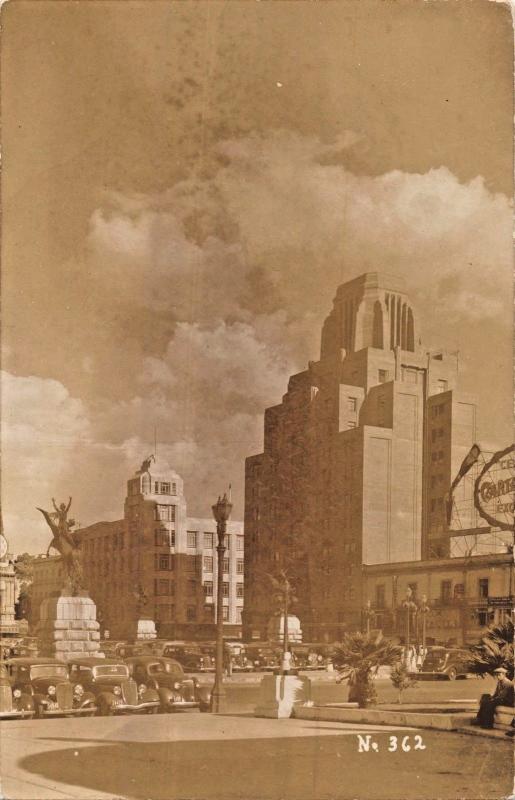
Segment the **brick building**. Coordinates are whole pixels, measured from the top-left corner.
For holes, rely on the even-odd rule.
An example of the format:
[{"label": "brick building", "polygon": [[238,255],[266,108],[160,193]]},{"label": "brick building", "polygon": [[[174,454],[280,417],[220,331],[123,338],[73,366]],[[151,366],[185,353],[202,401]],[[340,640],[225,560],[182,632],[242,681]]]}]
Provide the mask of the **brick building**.
[{"label": "brick building", "polygon": [[[294,611],[300,617],[305,639],[315,640],[359,625],[364,599],[362,565],[408,562],[449,556],[449,538],[446,533],[445,496],[452,479],[476,437],[476,407],[474,398],[459,391],[458,356],[444,351],[427,352],[420,343],[415,312],[399,278],[369,272],[339,287],[332,308],[322,328],[320,359],[290,379],[281,403],[264,411],[264,452],[246,459],[245,508],[246,539],[244,637],[264,636],[273,607],[264,575],[288,567],[297,587],[298,603]],[[472,503],[462,510],[462,527],[471,528],[478,524]]]},{"label": "brick building", "polygon": [[[169,638],[208,638],[214,635],[217,576],[216,542],[216,523],[213,519],[188,518],[182,478],[161,461],[146,461],[128,482],[123,519],[110,522],[99,522],[78,530],[81,541],[86,586],[97,607],[103,630],[109,630],[111,638],[132,638],[135,634],[137,620],[140,613],[155,620],[159,636]],[[223,579],[224,602],[223,611],[228,633],[236,635],[241,631],[241,614],[243,605],[244,555],[243,523],[230,521],[227,525],[226,550]],[[32,624],[37,623],[37,609],[42,598],[59,584],[55,571],[60,569],[60,558],[37,559],[32,593],[34,610]],[[137,605],[142,592],[147,600],[141,612]]]}]

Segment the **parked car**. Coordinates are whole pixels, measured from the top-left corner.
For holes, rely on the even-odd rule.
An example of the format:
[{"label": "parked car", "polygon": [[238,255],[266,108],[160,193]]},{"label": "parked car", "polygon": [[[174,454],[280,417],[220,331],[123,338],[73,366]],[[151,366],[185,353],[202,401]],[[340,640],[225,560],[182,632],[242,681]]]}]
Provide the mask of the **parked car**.
[{"label": "parked car", "polygon": [[468,670],[467,665],[470,658],[470,653],[466,650],[454,648],[438,647],[432,647],[428,651],[421,668],[414,676],[418,678],[445,678],[451,680],[458,678],[466,678],[468,674]]},{"label": "parked car", "polygon": [[182,667],[178,661],[164,657],[150,656],[131,657],[126,660],[131,675],[138,684],[144,684],[154,689],[158,692],[162,711],[168,712],[196,708],[203,712],[209,711],[211,700],[211,689],[206,686],[201,686],[195,677],[186,676]]},{"label": "parked car", "polygon": [[138,685],[129,673],[129,667],[121,659],[111,658],[86,657],[69,661],[71,680],[80,684],[95,697],[99,715],[105,716],[128,713],[158,713],[160,702],[157,691],[142,681]]},{"label": "parked car", "polygon": [[271,671],[280,667],[281,662],[280,651],[266,644],[260,644],[250,643],[245,646],[246,655],[252,664],[255,671]]},{"label": "parked car", "polygon": [[75,716],[92,716],[96,711],[94,695],[78,682],[73,683],[69,678],[69,673],[67,664],[52,658],[26,658],[22,657],[8,660],[6,666],[14,693],[20,691],[20,696],[29,694],[32,698],[36,717]]},{"label": "parked car", "polygon": [[165,647],[162,653],[163,657],[175,659],[181,664],[185,672],[189,673],[204,672],[211,672],[215,669],[210,656],[203,653],[198,645],[188,644],[186,645],[169,645]]},{"label": "parked car", "polygon": [[8,671],[5,665],[1,663],[0,668],[0,719],[16,719],[29,717],[33,717],[35,712],[33,696],[29,693],[18,688],[12,689]]},{"label": "parked car", "polygon": [[163,656],[164,650],[168,647],[178,647],[176,646],[184,647],[187,643],[183,640],[156,639],[146,642],[146,649],[149,654],[152,654],[160,657]]}]

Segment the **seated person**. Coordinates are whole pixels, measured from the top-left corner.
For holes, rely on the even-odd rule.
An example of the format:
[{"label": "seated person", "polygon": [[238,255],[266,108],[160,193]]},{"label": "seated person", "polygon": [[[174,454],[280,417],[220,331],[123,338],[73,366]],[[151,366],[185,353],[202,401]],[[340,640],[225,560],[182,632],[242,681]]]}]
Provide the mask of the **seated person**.
[{"label": "seated person", "polygon": [[514,699],[514,682],[507,677],[507,669],[503,667],[499,667],[493,671],[493,675],[497,678],[497,685],[493,695],[485,694],[481,696],[479,710],[477,716],[472,722],[473,725],[477,725],[483,728],[493,728],[495,710],[497,706],[506,706],[513,707]]}]

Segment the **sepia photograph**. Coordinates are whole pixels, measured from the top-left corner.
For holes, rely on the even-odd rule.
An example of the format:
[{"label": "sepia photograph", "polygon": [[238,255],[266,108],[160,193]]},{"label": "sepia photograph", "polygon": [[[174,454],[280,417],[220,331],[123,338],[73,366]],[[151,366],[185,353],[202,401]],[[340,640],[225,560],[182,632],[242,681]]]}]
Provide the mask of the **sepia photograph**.
[{"label": "sepia photograph", "polygon": [[0,795],[3,800],[498,800],[514,796],[514,510],[513,25],[511,4],[489,0],[3,0],[0,4],[1,47],[0,710]]}]

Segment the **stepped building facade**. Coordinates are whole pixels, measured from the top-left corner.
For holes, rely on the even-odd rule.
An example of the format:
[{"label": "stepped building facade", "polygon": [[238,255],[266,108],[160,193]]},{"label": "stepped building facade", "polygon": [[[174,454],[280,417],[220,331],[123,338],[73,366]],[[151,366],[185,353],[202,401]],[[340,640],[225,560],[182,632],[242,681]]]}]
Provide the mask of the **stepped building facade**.
[{"label": "stepped building facade", "polygon": [[[264,411],[264,452],[246,459],[245,496],[245,536],[246,540],[244,638],[263,636],[273,608],[266,576],[286,567],[294,580],[298,600],[295,611],[301,620],[305,640],[336,638],[345,629],[360,627],[366,592],[363,566],[449,558],[450,539],[447,532],[445,496],[454,475],[476,438],[476,399],[460,390],[457,353],[429,352],[420,343],[416,313],[400,279],[378,273],[367,273],[339,287],[332,308],[322,328],[320,358],[290,379],[281,403]],[[473,528],[478,524],[472,503],[462,512],[462,528]]]}]

